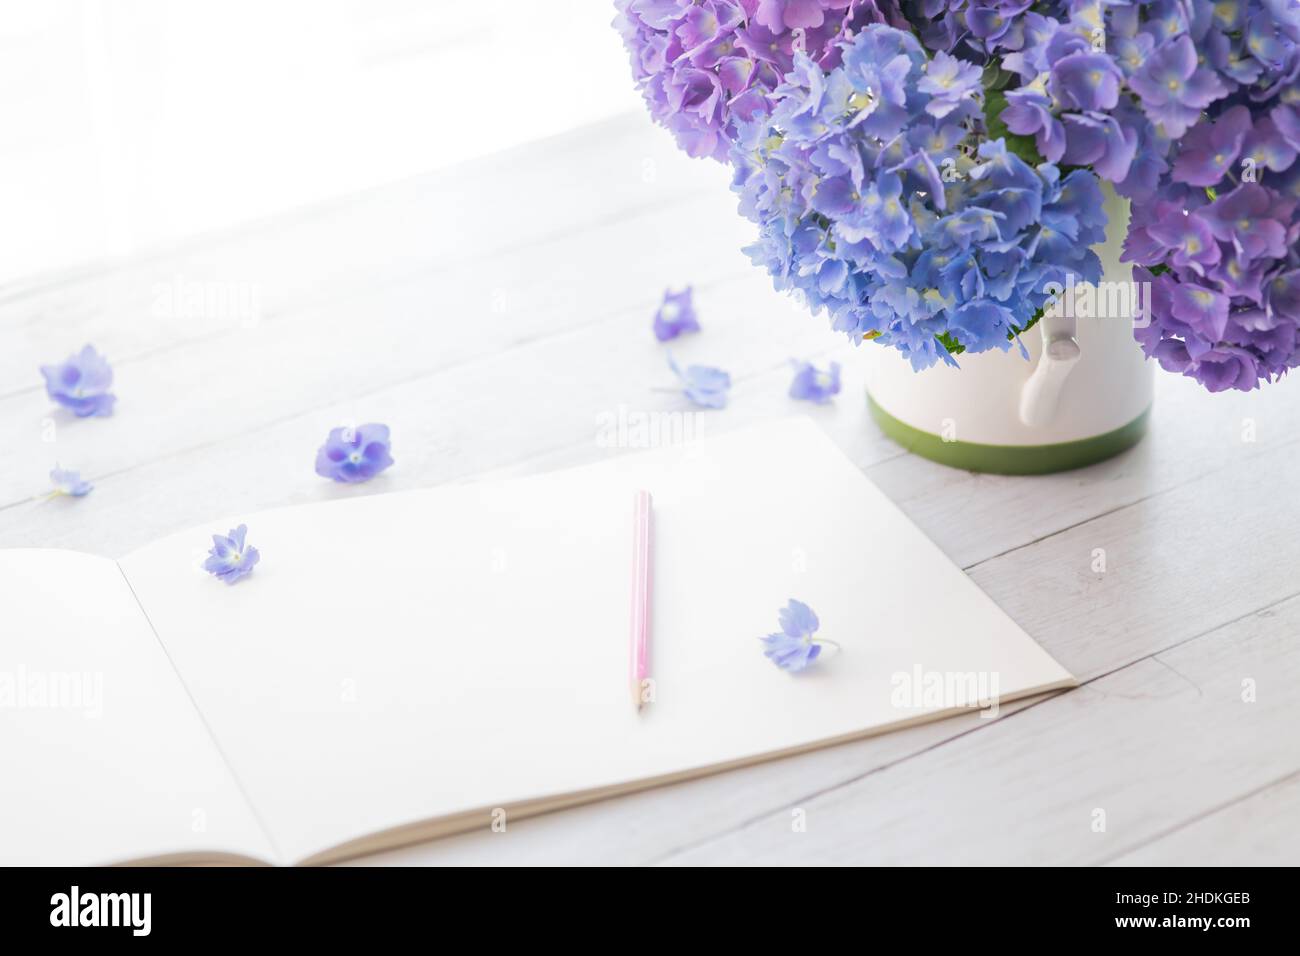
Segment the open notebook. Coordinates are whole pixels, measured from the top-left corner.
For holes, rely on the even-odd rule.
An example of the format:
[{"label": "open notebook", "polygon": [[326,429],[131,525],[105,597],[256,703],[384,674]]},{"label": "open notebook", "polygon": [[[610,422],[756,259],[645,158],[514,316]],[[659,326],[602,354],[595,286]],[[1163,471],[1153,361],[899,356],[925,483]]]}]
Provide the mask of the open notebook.
[{"label": "open notebook", "polygon": [[[498,807],[509,819],[878,732],[951,713],[950,701],[899,703],[897,673],[995,673],[1001,701],[1074,684],[1073,680],[900,513],[808,419],[789,419],[714,438],[531,478],[331,501],[232,517],[148,545],[118,562],[66,551],[0,551],[4,620],[0,636],[0,745],[7,780],[0,824],[0,864],[88,864],[132,861],[314,863],[491,824]],[[640,487],[654,495],[653,703],[638,715],[630,703],[627,676],[632,491]],[[758,637],[776,629],[775,612],[792,596],[808,603],[843,650],[796,676],[765,660]],[[210,535],[242,522],[263,557],[254,574],[229,587],[199,570]]]}]

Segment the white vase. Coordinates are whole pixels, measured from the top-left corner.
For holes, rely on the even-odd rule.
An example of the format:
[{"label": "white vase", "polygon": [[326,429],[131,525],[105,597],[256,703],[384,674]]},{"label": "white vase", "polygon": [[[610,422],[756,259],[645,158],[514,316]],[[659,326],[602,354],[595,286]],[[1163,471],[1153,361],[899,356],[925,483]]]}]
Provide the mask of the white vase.
[{"label": "white vase", "polygon": [[1128,202],[1103,183],[1108,224],[1106,241],[1095,248],[1104,269],[1101,284],[1063,290],[1056,305],[1021,338],[1030,355],[1027,361],[1017,348],[956,356],[960,369],[941,364],[917,373],[897,350],[864,342],[868,395],[873,416],[887,434],[914,452],[943,463],[978,471],[1025,474],[1065,470],[1099,461],[1131,446],[1145,434],[1153,393],[1153,368],[1134,339],[1134,314],[1142,314],[1146,293],[1132,282],[1132,267],[1119,261],[1129,219]]}]

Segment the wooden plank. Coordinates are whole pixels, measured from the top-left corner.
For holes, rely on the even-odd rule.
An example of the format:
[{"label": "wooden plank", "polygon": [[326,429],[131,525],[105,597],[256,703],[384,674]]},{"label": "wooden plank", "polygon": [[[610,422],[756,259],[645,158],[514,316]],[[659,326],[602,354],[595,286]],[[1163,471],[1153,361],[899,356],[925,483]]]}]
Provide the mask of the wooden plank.
[{"label": "wooden plank", "polygon": [[[1300,559],[1300,511],[1286,503],[1294,497],[1295,475],[1300,473],[1300,443],[1290,442],[1136,503],[974,567],[971,577],[1070,671],[1083,680],[1097,676],[1221,626],[1300,591],[1294,570]],[[1104,557],[1105,571],[1094,571],[1095,562]]]},{"label": "wooden plank", "polygon": [[1300,816],[1300,773],[1296,773],[1176,827],[1140,847],[1124,853],[1108,862],[1120,866],[1295,866],[1300,863],[1300,829],[1296,823]]},{"label": "wooden plank", "polygon": [[[68,466],[84,466],[99,484],[91,496],[75,501],[33,499],[0,511],[0,546],[58,546],[116,555],[171,531],[233,512],[313,500],[426,486],[473,475],[583,442],[594,452],[615,453],[599,445],[598,417],[624,406],[645,411],[691,411],[683,397],[654,390],[674,385],[662,348],[647,331],[648,315],[638,310],[451,365],[430,376],[418,370],[431,359],[415,347],[357,359],[352,368],[330,364],[337,345],[332,339],[296,345],[291,337],[279,351],[255,350],[242,363],[232,354],[223,362],[216,343],[171,354],[165,380],[142,383],[154,396],[140,407],[103,420],[77,422],[60,432],[43,462],[28,444],[25,457],[0,448],[0,457],[11,460],[28,496],[42,490],[56,454]],[[789,355],[815,354],[819,347],[850,348],[821,323],[771,312],[772,297],[763,277],[749,272],[744,278],[702,291],[698,302],[709,329],[676,344],[682,362],[722,363],[738,380],[730,410],[698,413],[699,433],[756,419],[743,411],[752,399],[757,410],[798,412],[801,405],[787,398]],[[395,468],[362,488],[339,488],[312,473],[315,450],[331,427],[376,420],[393,428]],[[204,382],[209,394],[170,395],[183,381]],[[898,453],[892,445],[875,437],[881,455]],[[761,373],[771,374],[751,390],[746,380]],[[227,368],[234,370],[227,380],[207,381]],[[228,419],[206,410],[230,407]],[[311,368],[312,356],[321,356],[321,368]],[[338,402],[335,393],[356,397]]]},{"label": "wooden plank", "polygon": [[[0,290],[0,330],[13,332],[0,356],[0,397],[39,388],[38,364],[56,361],[89,340],[121,365],[180,343],[242,334],[247,310],[223,308],[222,294],[238,305],[255,296],[258,321],[268,324],[287,312],[326,305],[389,284],[440,271],[452,275],[469,262],[484,265],[550,240],[596,240],[600,229],[640,214],[669,209],[691,199],[711,199],[721,249],[735,249],[732,236],[753,234],[735,212],[724,169],[717,163],[690,160],[642,116],[630,115],[470,163],[213,236]],[[603,245],[597,260],[585,255],[594,273],[619,253],[642,258],[662,234],[651,233],[642,247],[627,239]],[[707,237],[706,225],[683,213],[672,233],[671,244]],[[513,261],[505,261],[479,290],[486,300],[497,287],[508,287]],[[679,279],[666,268],[658,282]]]},{"label": "wooden plank", "polygon": [[[748,231],[715,197],[676,209],[658,211],[501,257],[494,262],[381,287],[362,296],[294,312],[236,333],[189,341],[115,365],[118,408],[113,418],[80,421],[52,404],[37,385],[0,400],[0,428],[20,440],[0,446],[0,505],[9,505],[40,490],[24,472],[53,426],[57,453],[103,475],[370,391],[503,351],[543,336],[555,336],[619,316],[629,342],[613,349],[644,349],[653,343],[648,327],[666,275],[699,282],[701,318],[716,331],[726,322],[739,323],[738,307],[757,317],[750,325],[765,332],[776,317],[774,349],[795,334],[830,331],[814,320],[784,321],[794,312],[787,300],[773,296],[766,280],[738,251]],[[682,215],[695,217],[718,225],[675,242]],[[588,260],[591,243],[636,253]],[[600,360],[583,355],[580,374],[588,374]]]}]

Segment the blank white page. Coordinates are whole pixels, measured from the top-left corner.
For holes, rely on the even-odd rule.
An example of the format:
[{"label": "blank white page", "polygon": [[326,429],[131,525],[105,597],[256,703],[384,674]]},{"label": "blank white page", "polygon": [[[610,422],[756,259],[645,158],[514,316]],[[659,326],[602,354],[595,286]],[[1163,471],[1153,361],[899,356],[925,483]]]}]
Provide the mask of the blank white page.
[{"label": "blank white page", "polygon": [[[491,809],[677,775],[898,726],[953,710],[942,703],[900,708],[891,677],[898,672],[996,672],[1002,700],[1072,683],[1071,678],[902,515],[809,420],[790,419],[711,439],[539,477],[313,504],[233,518],[147,546],[121,564],[287,863],[383,829],[475,810],[470,824],[489,826]],[[652,665],[658,700],[639,715],[631,705],[627,678],[632,490],[642,486],[654,494],[655,576]],[[765,658],[758,638],[776,629],[776,612],[793,596],[820,615],[821,633],[844,646],[801,675],[785,674]],[[208,534],[242,521],[263,558],[253,575],[231,587],[207,576],[197,567]]]},{"label": "blank white page", "polygon": [[54,550],[0,550],[0,750],[4,765],[0,799],[0,865],[93,865],[172,857],[209,858],[228,855],[273,862],[275,855],[114,561],[88,555]]}]

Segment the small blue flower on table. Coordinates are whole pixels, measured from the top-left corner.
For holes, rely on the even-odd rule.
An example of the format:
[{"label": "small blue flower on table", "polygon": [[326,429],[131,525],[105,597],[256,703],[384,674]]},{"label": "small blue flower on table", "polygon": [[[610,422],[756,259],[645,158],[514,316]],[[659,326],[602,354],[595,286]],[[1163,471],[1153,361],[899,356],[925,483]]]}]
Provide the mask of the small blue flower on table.
[{"label": "small blue flower on table", "polygon": [[675,293],[666,290],[661,304],[654,317],[653,329],[656,337],[660,342],[668,341],[688,332],[700,332],[700,327],[694,306],[692,288],[688,285],[683,291]]},{"label": "small blue flower on table", "polygon": [[74,470],[65,470],[56,466],[50,473],[50,479],[54,487],[51,497],[59,496],[82,497],[89,493],[93,488],[92,484],[82,479],[78,471]]},{"label": "small blue flower on table", "polygon": [[338,482],[353,483],[368,481],[392,465],[394,461],[390,453],[390,435],[388,425],[371,423],[354,428],[342,427],[331,430],[324,445],[318,451],[314,469],[318,475]]},{"label": "small blue flower on table", "polygon": [[840,365],[837,361],[831,363],[828,371],[819,370],[811,362],[792,361],[795,373],[789,389],[789,396],[794,399],[811,401],[818,404],[827,404],[841,390]]},{"label": "small blue flower on table", "polygon": [[725,407],[731,383],[730,375],[723,370],[707,366],[691,365],[684,370],[680,368],[670,354],[667,360],[671,369],[681,382],[683,394],[693,403],[702,407],[719,409]]},{"label": "small blue flower on table", "polygon": [[213,547],[209,550],[209,555],[202,566],[207,572],[224,581],[229,585],[250,574],[261,558],[257,548],[246,545],[247,526],[242,524],[225,535],[213,535]]},{"label": "small blue flower on table", "polygon": [[111,415],[116,398],[109,392],[113,379],[113,372],[107,360],[90,345],[86,345],[79,353],[69,356],[62,364],[42,366],[40,370],[45,379],[47,393],[52,400],[71,411],[78,417],[103,417]]},{"label": "small blue flower on table", "polygon": [[790,598],[786,607],[777,612],[781,631],[759,639],[765,644],[764,654],[777,666],[786,671],[799,672],[810,666],[819,656],[823,645],[839,647],[835,642],[813,636],[819,628],[819,621],[815,613],[804,603]]}]

